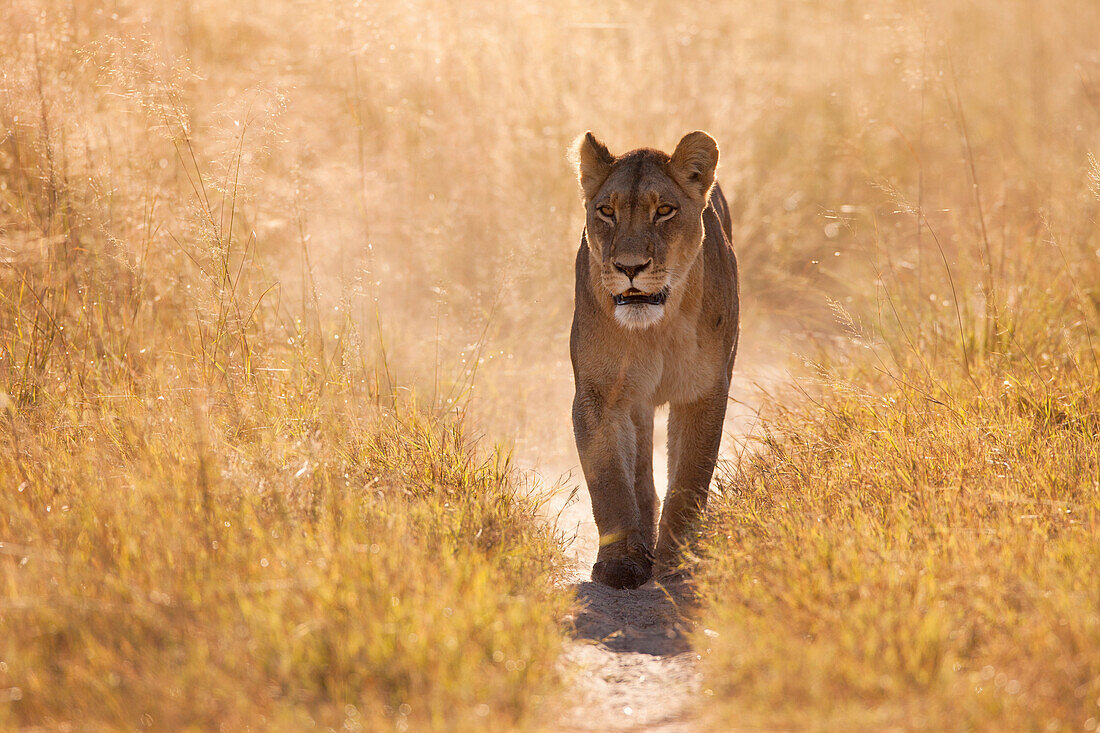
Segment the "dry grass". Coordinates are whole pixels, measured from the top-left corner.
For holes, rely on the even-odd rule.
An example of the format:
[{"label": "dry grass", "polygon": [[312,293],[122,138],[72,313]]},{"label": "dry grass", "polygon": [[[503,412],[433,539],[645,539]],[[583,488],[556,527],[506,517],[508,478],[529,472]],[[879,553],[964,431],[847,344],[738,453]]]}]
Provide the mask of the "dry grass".
[{"label": "dry grass", "polygon": [[410,407],[393,414],[312,404],[317,419],[286,419],[305,403],[280,399],[268,425],[242,426],[239,415],[206,414],[187,389],[156,396],[132,392],[11,411],[0,479],[9,491],[3,518],[0,680],[6,699],[0,714],[2,725],[89,729],[260,727],[287,731],[312,727],[474,729],[525,724],[541,696],[554,692],[562,599],[550,582],[558,545],[511,486],[506,465],[474,458],[466,438],[454,422],[434,423]]},{"label": "dry grass", "polygon": [[[15,3],[4,6],[0,36],[0,476],[5,498],[0,531],[0,726],[57,729],[302,729],[319,726],[352,730],[521,728],[533,725],[540,700],[555,692],[565,595],[552,584],[560,556],[559,541],[536,515],[537,502],[519,491],[507,451],[475,443],[466,417],[472,373],[448,355],[402,361],[389,350],[378,293],[396,255],[386,251],[374,264],[361,229],[347,235],[356,248],[318,244],[312,222],[336,202],[313,203],[311,177],[339,153],[321,149],[322,162],[306,170],[324,127],[294,141],[284,126],[292,101],[277,88],[231,91],[271,49],[256,33],[274,20],[188,6],[152,21],[153,3],[108,17],[94,4]],[[364,188],[353,187],[334,226],[364,221]],[[477,312],[472,349],[483,350],[486,315]],[[410,287],[405,274],[388,288]],[[405,311],[387,304],[399,323]]]},{"label": "dry grass", "polygon": [[769,420],[762,453],[725,480],[704,540],[701,586],[707,605],[698,642],[705,654],[709,688],[724,701],[719,725],[822,729],[1093,729],[1100,714],[1100,598],[1095,581],[1100,565],[1096,540],[1100,522],[1100,393],[1095,372],[1049,366],[1036,375],[1023,358],[978,367],[973,374],[982,396],[960,370],[936,398],[922,388],[864,374],[828,382],[818,405]]},{"label": "dry grass", "polygon": [[[1100,232],[1097,227],[1096,166],[1087,153],[1100,131],[1100,110],[1092,86],[1100,69],[1094,48],[1074,32],[1053,32],[1071,18],[1081,34],[1100,31],[1093,9],[1072,3],[1040,14],[1036,5],[977,3],[954,17],[946,4],[932,3],[916,15],[918,33],[897,36],[890,68],[924,70],[901,100],[877,99],[866,110],[895,133],[834,140],[873,169],[868,185],[838,190],[838,213],[863,255],[842,287],[831,291],[842,335],[819,344],[789,409],[767,408],[759,453],[724,474],[701,545],[700,584],[705,606],[699,635],[716,728],[843,730],[1095,730],[1100,716],[1100,451]],[[856,90],[875,81],[872,74],[852,80]],[[922,114],[898,116],[899,103]]]}]

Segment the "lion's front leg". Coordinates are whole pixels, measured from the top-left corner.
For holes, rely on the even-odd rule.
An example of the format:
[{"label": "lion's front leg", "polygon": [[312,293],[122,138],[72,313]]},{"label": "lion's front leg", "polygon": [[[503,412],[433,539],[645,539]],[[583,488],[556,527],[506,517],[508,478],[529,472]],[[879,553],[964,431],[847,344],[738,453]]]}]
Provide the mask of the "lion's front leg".
[{"label": "lion's front leg", "polygon": [[592,574],[593,580],[617,588],[636,588],[648,580],[652,572],[652,555],[642,528],[642,519],[634,489],[637,436],[629,405],[606,406],[598,393],[579,389],[574,401],[573,418],[578,451],[591,498],[594,515],[600,535],[600,546]]},{"label": "lion's front leg", "polygon": [[635,405],[632,415],[636,436],[634,492],[638,504],[642,533],[647,547],[652,548],[656,546],[660,507],[654,482],[653,463],[654,407],[648,404]]},{"label": "lion's front leg", "polygon": [[677,559],[681,546],[687,539],[705,506],[720,444],[728,391],[728,385],[695,402],[670,405],[668,446],[669,462],[669,487],[665,500],[660,523],[660,534],[656,555],[658,565],[664,569],[671,569]]}]

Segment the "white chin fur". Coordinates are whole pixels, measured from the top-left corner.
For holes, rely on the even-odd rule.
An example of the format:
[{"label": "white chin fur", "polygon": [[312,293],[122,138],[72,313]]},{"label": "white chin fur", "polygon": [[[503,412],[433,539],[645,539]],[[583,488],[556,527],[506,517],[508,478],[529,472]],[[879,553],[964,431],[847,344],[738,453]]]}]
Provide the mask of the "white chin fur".
[{"label": "white chin fur", "polygon": [[662,318],[664,311],[664,305],[642,304],[629,304],[614,306],[614,318],[619,325],[629,330],[641,330],[654,325]]}]

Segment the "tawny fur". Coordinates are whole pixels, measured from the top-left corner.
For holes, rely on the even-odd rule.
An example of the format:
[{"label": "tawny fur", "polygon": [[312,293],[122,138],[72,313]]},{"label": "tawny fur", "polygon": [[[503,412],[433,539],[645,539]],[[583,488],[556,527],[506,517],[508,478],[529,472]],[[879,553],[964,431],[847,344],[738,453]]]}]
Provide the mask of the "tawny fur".
[{"label": "tawny fur", "polygon": [[[570,342],[576,389],[573,410],[575,438],[601,538],[593,579],[616,587],[638,587],[652,576],[654,564],[669,569],[705,505],[718,452],[737,343],[739,311],[736,261],[731,244],[731,220],[726,202],[714,179],[719,154],[714,140],[704,132],[686,134],[671,156],[655,149],[641,149],[616,157],[589,132],[577,143],[578,171],[587,217],[576,262],[575,310]],[[659,508],[652,474],[654,409],[669,402],[669,488],[662,512]],[[667,292],[665,303],[616,305],[613,297],[622,293],[654,293]]]}]

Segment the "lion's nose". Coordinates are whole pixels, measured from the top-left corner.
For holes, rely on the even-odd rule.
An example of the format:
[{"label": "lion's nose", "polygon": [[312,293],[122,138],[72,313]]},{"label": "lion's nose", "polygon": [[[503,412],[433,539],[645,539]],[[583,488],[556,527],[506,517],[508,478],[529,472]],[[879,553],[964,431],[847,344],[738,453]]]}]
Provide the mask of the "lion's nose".
[{"label": "lion's nose", "polygon": [[636,275],[646,269],[652,262],[651,258],[644,261],[636,261],[616,259],[613,263],[615,268],[626,275],[630,280],[634,279]]}]

